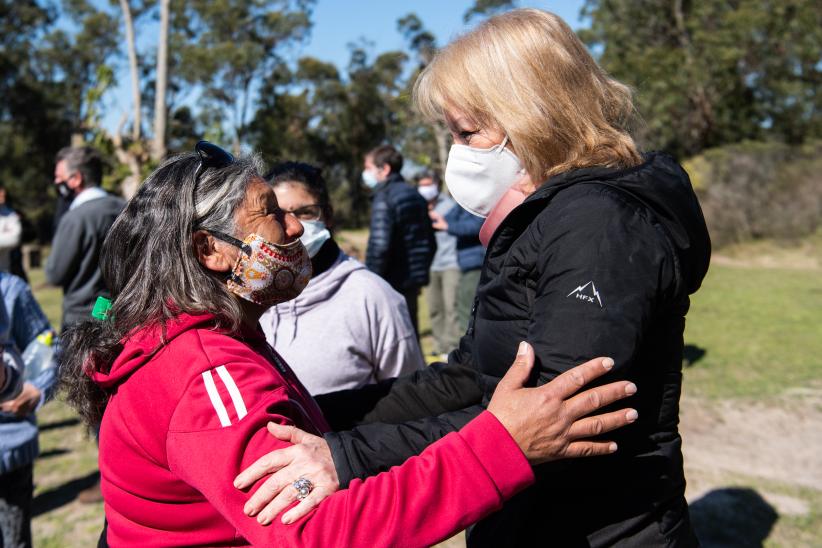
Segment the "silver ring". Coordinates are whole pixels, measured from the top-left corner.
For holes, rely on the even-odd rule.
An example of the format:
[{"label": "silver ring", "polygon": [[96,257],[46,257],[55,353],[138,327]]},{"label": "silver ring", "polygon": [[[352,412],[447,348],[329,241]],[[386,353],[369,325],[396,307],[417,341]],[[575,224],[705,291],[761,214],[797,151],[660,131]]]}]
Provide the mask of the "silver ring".
[{"label": "silver ring", "polygon": [[292,485],[297,491],[297,500],[302,500],[306,498],[313,489],[314,487],[312,483],[308,478],[301,477],[292,483]]}]

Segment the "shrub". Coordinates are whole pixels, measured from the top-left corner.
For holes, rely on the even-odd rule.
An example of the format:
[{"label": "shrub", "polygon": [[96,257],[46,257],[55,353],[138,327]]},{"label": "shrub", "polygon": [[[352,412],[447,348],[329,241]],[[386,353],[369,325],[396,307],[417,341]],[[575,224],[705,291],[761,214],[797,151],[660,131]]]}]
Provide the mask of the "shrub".
[{"label": "shrub", "polygon": [[815,232],[820,225],[822,217],[822,141],[813,141],[801,146],[793,146],[777,143],[747,142],[708,150],[684,163],[699,197],[715,247],[763,238],[798,239]]}]

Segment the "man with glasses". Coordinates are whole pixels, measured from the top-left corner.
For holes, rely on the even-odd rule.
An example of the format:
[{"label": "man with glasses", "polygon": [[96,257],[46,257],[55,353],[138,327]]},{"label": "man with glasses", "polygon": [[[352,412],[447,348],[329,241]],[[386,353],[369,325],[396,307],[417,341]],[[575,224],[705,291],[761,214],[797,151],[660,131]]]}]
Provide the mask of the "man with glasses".
[{"label": "man with glasses", "polygon": [[55,176],[54,182],[62,196],[73,196],[71,205],[58,224],[45,270],[49,283],[62,287],[64,291],[62,329],[89,318],[97,297],[101,295],[108,296],[98,265],[98,260],[104,239],[115,219],[125,205],[123,200],[108,193],[101,188],[103,163],[99,153],[91,147],[69,147],[61,150],[56,157]]},{"label": "man with glasses", "polygon": [[[59,221],[45,268],[48,283],[62,287],[64,295],[61,332],[72,325],[91,318],[91,313],[98,296],[109,296],[99,268],[99,258],[104,240],[115,219],[123,209],[125,202],[101,189],[103,162],[99,153],[91,147],[67,147],[59,151],[56,159],[54,183],[62,197],[72,200],[68,209]],[[86,504],[102,501],[99,482],[80,493],[78,499]]]}]

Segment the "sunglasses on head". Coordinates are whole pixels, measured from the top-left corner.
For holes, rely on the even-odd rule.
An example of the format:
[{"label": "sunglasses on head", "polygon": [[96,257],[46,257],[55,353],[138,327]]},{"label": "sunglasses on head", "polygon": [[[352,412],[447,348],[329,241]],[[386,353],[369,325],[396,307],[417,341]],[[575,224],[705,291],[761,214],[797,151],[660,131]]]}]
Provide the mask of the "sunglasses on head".
[{"label": "sunglasses on head", "polygon": [[[200,163],[195,174],[194,188],[199,182],[199,178],[206,169],[213,168],[220,169],[231,165],[235,160],[232,154],[222,148],[207,141],[201,140],[195,146],[195,151],[198,155],[200,159]],[[231,236],[218,231],[208,230],[211,233],[219,238],[232,244],[250,253],[250,247],[245,244],[241,241]],[[195,227],[199,226],[199,219],[195,221]]]},{"label": "sunglasses on head", "polygon": [[198,155],[200,159],[200,163],[195,174],[195,185],[202,173],[209,168],[223,168],[231,164],[235,161],[234,156],[222,148],[205,140],[201,140],[195,146],[195,151]]}]

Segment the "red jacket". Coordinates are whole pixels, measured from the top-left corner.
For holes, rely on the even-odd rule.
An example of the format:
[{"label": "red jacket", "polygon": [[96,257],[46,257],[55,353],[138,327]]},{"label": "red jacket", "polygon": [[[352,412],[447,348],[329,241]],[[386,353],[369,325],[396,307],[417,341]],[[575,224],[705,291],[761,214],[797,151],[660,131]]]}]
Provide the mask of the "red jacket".
[{"label": "red jacket", "polygon": [[496,418],[485,412],[459,432],[449,435],[403,465],[337,492],[297,523],[285,526],[277,519],[265,528],[241,511],[250,494],[233,488],[233,477],[261,456],[286,445],[266,432],[267,421],[293,425],[318,434],[329,429],[318,407],[280,357],[267,345],[261,332],[244,331],[233,336],[213,329],[214,317],[183,315],[168,326],[162,346],[159,328],[141,330],[130,338],[108,374],[94,373],[94,379],[102,386],[116,389],[108,404],[101,426],[99,458],[110,546],[255,545],[306,546],[428,546],[481,519],[534,480],[532,470],[518,447]]}]

